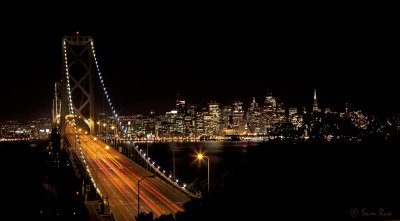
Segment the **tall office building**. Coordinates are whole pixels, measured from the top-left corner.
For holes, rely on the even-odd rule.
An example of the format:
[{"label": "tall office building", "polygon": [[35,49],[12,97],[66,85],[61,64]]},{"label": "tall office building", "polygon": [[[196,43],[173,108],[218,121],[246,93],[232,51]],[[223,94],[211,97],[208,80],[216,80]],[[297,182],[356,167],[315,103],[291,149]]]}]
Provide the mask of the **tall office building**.
[{"label": "tall office building", "polygon": [[179,94],[177,94],[176,105],[176,109],[178,114],[181,115],[185,115],[187,111],[187,106],[186,108],[185,100],[181,99]]},{"label": "tall office building", "polygon": [[317,96],[316,89],[314,89],[314,97],[313,108],[313,112],[318,112],[319,111],[318,107]]}]

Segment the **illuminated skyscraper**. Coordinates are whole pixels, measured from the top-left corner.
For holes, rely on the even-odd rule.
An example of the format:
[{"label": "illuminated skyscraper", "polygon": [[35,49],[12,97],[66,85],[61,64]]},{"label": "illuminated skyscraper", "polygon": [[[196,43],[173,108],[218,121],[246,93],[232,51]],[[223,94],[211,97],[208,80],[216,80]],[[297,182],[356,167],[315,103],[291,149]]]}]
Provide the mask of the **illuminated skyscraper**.
[{"label": "illuminated skyscraper", "polygon": [[263,125],[261,117],[262,115],[262,111],[258,104],[255,100],[255,97],[253,97],[253,100],[251,104],[250,102],[250,106],[247,113],[247,125],[250,132],[251,133],[262,133],[262,125]]},{"label": "illuminated skyscraper", "polygon": [[314,89],[314,97],[313,108],[313,112],[318,112],[319,111],[317,99],[316,89]]},{"label": "illuminated skyscraper", "polygon": [[176,105],[176,109],[178,114],[181,115],[185,115],[187,111],[186,104],[185,105],[185,100],[181,99],[179,94],[177,94]]},{"label": "illuminated skyscraper", "polygon": [[232,127],[236,132],[238,134],[243,134],[245,131],[245,123],[244,114],[243,103],[240,101],[235,101],[233,104],[233,108],[231,113],[232,119]]},{"label": "illuminated skyscraper", "polygon": [[262,112],[262,117],[261,117],[264,128],[264,132],[265,134],[269,134],[271,132],[275,129],[277,125],[284,121],[285,117],[285,110],[283,106],[283,103],[277,102],[277,100],[275,96],[274,98],[270,92],[269,94],[265,99],[264,106]]}]

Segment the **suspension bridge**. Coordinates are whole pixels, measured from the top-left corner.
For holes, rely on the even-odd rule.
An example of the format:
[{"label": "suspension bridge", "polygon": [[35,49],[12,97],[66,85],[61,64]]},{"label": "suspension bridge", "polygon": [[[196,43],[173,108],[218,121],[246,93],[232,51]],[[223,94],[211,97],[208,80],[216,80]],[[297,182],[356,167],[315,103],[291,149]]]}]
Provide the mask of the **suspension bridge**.
[{"label": "suspension bridge", "polygon": [[174,214],[179,211],[183,211],[182,205],[192,197],[197,198],[201,196],[188,190],[185,183],[165,170],[134,142],[128,126],[129,122],[122,120],[113,104],[102,74],[95,49],[92,36],[77,36],[64,36],[62,40],[62,73],[61,80],[55,83],[53,105],[53,125],[61,132],[61,145],[69,154],[75,170],[78,176],[82,177],[82,194],[86,197],[93,197],[102,202],[103,209],[102,213],[109,214],[116,220],[132,220],[140,212],[152,212],[157,217],[163,214]]}]

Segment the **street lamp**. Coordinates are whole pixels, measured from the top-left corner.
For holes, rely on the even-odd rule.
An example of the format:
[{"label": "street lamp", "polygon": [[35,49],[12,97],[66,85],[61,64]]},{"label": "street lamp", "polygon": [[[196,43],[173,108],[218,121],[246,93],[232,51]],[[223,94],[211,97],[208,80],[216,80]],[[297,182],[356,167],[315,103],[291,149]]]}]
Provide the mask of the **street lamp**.
[{"label": "street lamp", "polygon": [[97,121],[97,129],[95,129],[95,134],[98,135],[100,134],[101,129],[100,125],[100,121]]},{"label": "street lamp", "polygon": [[139,213],[140,206],[139,208],[140,203],[139,205],[140,195],[139,197],[140,186],[139,186],[141,181],[145,179],[151,177],[149,178],[153,178],[155,177],[154,173],[153,175],[149,175],[142,178],[138,180],[137,186],[138,184],[138,190],[137,194],[138,198],[137,199],[138,203],[137,201],[138,216],[139,218],[140,211]]},{"label": "street lamp", "polygon": [[173,177],[175,181],[175,156],[174,152],[175,152],[173,149],[172,153],[173,151]]},{"label": "street lamp", "polygon": [[114,148],[118,149],[117,148],[116,145],[117,147],[116,139],[116,128],[113,124],[113,126],[111,126],[111,130],[113,131],[114,143]]},{"label": "street lamp", "polygon": [[207,159],[208,175],[207,181],[208,187],[208,194],[210,191],[210,181],[209,183],[210,177],[210,170],[209,157],[208,157],[201,153],[200,153],[196,155],[198,156],[196,157],[200,160],[203,160],[201,159],[205,158]]},{"label": "street lamp", "polygon": [[104,139],[107,139],[107,132],[106,125],[108,124],[104,123],[103,124],[104,130],[103,128],[104,135]]}]

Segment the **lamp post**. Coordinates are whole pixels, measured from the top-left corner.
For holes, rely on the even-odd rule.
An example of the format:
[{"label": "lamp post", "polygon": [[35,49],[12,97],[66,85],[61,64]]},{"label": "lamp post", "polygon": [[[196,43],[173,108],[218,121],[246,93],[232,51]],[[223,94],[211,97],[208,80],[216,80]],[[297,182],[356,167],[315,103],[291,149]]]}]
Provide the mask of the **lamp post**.
[{"label": "lamp post", "polygon": [[97,129],[95,130],[95,134],[98,135],[99,135],[101,130],[100,121],[97,121]]},{"label": "lamp post", "polygon": [[114,148],[117,149],[116,136],[116,128],[113,124],[113,126],[111,126],[111,130],[113,130],[114,144]]},{"label": "lamp post", "polygon": [[107,129],[106,128],[107,124],[105,123],[103,123],[103,127],[104,127],[103,131],[104,135],[103,139],[105,139],[106,141],[107,137]]},{"label": "lamp post", "polygon": [[210,177],[210,170],[209,157],[208,157],[201,153],[200,152],[197,156],[198,159],[201,160],[204,158],[208,159],[207,160],[207,164],[208,170],[207,175],[208,173],[207,178],[208,176],[207,180],[208,190],[208,194],[210,191],[210,181],[209,183]]},{"label": "lamp post", "polygon": [[148,157],[148,147],[149,135],[151,134],[147,134],[146,137],[146,154]]},{"label": "lamp post", "polygon": [[137,201],[138,201],[137,205],[138,213],[138,218],[140,213],[140,208],[139,204],[140,206],[139,202],[140,198],[139,194],[140,188],[140,182],[145,179],[151,177],[149,178],[153,178],[156,176],[153,174],[151,175],[149,175],[142,178],[138,180],[137,186],[138,184],[138,188],[137,197],[138,195]]},{"label": "lamp post", "polygon": [[172,153],[173,151],[173,177],[175,181],[175,156],[174,152],[175,152],[173,149]]},{"label": "lamp post", "polygon": [[[149,157],[148,150],[148,142],[146,139],[146,156]],[[151,171],[151,168],[149,164],[147,164],[147,168]]]},{"label": "lamp post", "polygon": [[148,141],[146,141],[146,155],[148,156],[149,155],[148,152]]}]

